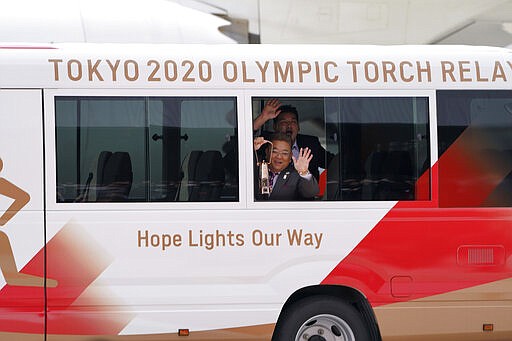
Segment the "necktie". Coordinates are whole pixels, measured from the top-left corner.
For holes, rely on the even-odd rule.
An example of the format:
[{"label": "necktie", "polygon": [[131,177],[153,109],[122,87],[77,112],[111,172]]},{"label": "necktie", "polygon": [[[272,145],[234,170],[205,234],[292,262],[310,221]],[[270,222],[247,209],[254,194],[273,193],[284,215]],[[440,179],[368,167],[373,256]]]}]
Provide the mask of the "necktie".
[{"label": "necktie", "polygon": [[271,193],[274,185],[274,180],[279,174],[280,173],[275,173],[269,170],[269,189]]},{"label": "necktie", "polygon": [[299,154],[299,149],[297,145],[295,143],[292,147],[292,153],[295,158],[298,158]]}]

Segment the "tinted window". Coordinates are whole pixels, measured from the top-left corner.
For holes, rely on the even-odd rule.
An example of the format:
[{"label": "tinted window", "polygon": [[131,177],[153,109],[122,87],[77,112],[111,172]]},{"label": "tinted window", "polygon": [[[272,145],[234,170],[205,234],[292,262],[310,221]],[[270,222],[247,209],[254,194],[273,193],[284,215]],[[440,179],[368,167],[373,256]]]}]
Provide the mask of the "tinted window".
[{"label": "tinted window", "polygon": [[439,159],[440,205],[443,207],[459,207],[512,206],[512,91],[437,91],[438,113]]},{"label": "tinted window", "polygon": [[[281,104],[289,104],[297,108],[299,114],[300,134],[313,136],[321,146],[313,156],[318,167],[312,173],[317,172],[320,186],[320,193],[315,200],[346,201],[417,200],[430,200],[430,167],[428,111],[428,97],[323,97],[321,98],[280,98]],[[268,98],[253,98],[253,117],[258,116]],[[269,120],[264,127],[263,131],[273,131],[273,125]]]},{"label": "tinted window", "polygon": [[328,200],[428,200],[430,196],[428,105],[428,98],[397,97],[393,98],[365,97],[353,98],[326,98],[326,124],[328,132],[327,149],[335,155],[328,168],[326,196]]},{"label": "tinted window", "polygon": [[157,201],[238,201],[238,173],[236,103],[235,98],[170,98],[118,97],[114,98],[96,97],[75,98],[56,97],[57,182],[57,198],[58,202],[132,201],[136,202]]}]

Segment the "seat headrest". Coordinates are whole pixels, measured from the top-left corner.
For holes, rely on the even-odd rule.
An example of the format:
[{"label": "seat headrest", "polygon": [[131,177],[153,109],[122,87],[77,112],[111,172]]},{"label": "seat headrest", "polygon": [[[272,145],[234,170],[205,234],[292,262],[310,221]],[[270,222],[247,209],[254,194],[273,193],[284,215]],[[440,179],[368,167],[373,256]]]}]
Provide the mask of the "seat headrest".
[{"label": "seat headrest", "polygon": [[104,151],[99,154],[98,161],[97,172],[98,172],[96,201],[126,201],[130,192],[133,180],[133,176],[131,159],[129,153],[125,152],[112,152]]}]

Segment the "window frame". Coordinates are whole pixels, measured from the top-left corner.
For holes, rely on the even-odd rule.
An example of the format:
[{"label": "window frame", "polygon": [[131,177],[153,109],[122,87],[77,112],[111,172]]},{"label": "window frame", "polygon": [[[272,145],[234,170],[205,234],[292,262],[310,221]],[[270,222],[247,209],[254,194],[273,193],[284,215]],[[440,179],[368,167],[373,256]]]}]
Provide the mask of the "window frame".
[{"label": "window frame", "polygon": [[[44,131],[44,141],[43,146],[45,157],[45,197],[47,210],[65,210],[88,211],[113,210],[117,211],[138,210],[144,211],[151,210],[215,209],[220,210],[246,207],[246,180],[245,161],[246,155],[243,140],[245,123],[243,91],[231,90],[174,90],[152,89],[43,89],[44,103],[43,107]],[[56,124],[55,97],[169,97],[236,97],[237,114],[238,144],[239,148],[238,160],[239,174],[238,201],[218,202],[105,202],[70,203],[57,202],[56,197],[57,176],[56,153]]]},{"label": "window frame", "polygon": [[[437,121],[436,98],[436,89],[430,89],[426,90],[260,90],[246,91],[245,103],[246,111],[252,114],[252,101],[253,97],[275,98],[286,97],[398,97],[427,97],[429,107],[428,118],[429,122],[430,142],[429,146],[430,150],[430,200],[420,200],[400,201],[409,207],[437,207],[438,202],[437,175],[433,167],[437,161]],[[299,210],[308,209],[327,209],[344,208],[348,209],[369,208],[383,209],[388,210],[397,204],[398,200],[390,201],[292,201],[287,202],[283,201],[259,201],[255,200],[254,191],[254,181],[251,169],[251,173],[246,175],[250,183],[247,190],[248,198],[248,207],[254,209],[276,210],[283,209],[295,209]],[[252,125],[249,137],[252,136]],[[252,142],[250,147],[252,152]]]},{"label": "window frame", "polygon": [[[45,178],[45,197],[47,210],[72,210],[81,211],[104,210],[179,210],[188,209],[215,210],[230,209],[262,209],[269,210],[292,209],[301,210],[305,209],[354,208],[375,208],[388,210],[395,205],[397,201],[294,201],[287,202],[273,201],[256,201],[254,195],[252,127],[252,97],[274,98],[285,97],[428,97],[429,108],[430,154],[431,159],[430,200],[424,201],[407,201],[407,207],[438,207],[437,172],[431,167],[438,161],[437,130],[436,89],[418,90],[280,90],[216,89],[212,90],[192,89],[178,90],[156,89],[43,89],[44,105],[43,112],[44,126]],[[114,202],[66,203],[56,203],[56,159],[55,96],[83,97],[220,97],[237,97],[237,109],[239,160],[239,202],[176,202],[128,202],[118,203]]]}]

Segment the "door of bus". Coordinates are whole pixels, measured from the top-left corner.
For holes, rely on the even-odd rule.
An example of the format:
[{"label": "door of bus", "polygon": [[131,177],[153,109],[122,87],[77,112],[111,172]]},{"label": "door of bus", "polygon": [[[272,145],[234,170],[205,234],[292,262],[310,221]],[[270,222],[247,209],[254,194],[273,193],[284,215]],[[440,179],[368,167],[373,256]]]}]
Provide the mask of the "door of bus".
[{"label": "door of bus", "polygon": [[44,248],[45,244],[44,229],[43,184],[43,155],[42,102],[40,90],[0,90],[0,265],[1,269],[0,282],[0,340],[8,340],[17,339],[30,334],[30,340],[44,340]]}]

